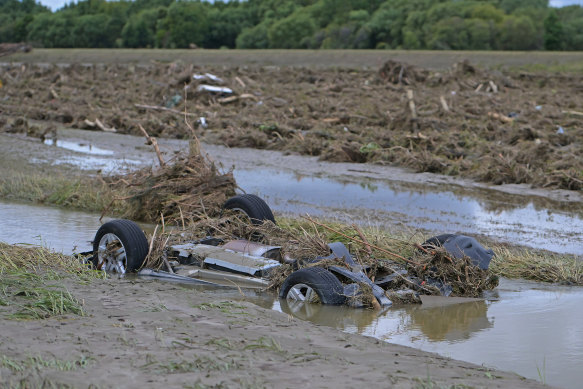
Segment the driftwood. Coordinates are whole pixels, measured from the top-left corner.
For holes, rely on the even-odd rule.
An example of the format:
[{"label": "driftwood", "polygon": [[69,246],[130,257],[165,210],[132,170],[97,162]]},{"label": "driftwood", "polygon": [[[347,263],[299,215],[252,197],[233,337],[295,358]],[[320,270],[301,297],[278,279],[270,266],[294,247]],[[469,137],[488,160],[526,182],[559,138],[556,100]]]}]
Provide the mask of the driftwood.
[{"label": "driftwood", "polygon": [[563,114],[565,114],[577,116],[583,116],[583,112],[573,111],[562,111]]},{"label": "driftwood", "polygon": [[151,144],[154,148],[158,158],[161,167],[165,167],[165,161],[164,161],[160,151],[159,147],[155,138],[150,136],[142,126],[140,123],[138,126],[146,138],[148,142],[148,144]]},{"label": "driftwood", "polygon": [[450,112],[450,109],[446,101],[444,95],[440,96],[440,101],[443,108],[445,112]]},{"label": "driftwood", "polygon": [[134,104],[135,107],[147,110],[165,111],[180,115],[184,115],[193,117],[197,117],[197,115],[196,114],[188,113],[183,111],[179,111],[174,109],[168,108],[161,106],[155,106],[139,104]]},{"label": "driftwood", "polygon": [[514,119],[504,115],[492,112],[488,112],[488,116],[494,119],[496,119],[501,121],[505,123],[510,123],[514,121]]},{"label": "driftwood", "polygon": [[254,95],[250,94],[241,94],[243,95],[224,97],[226,98],[219,98],[217,101],[222,104],[225,104],[233,102],[239,100],[250,99],[257,100],[257,99]]},{"label": "driftwood", "polygon": [[98,119],[97,119],[93,122],[87,119],[85,119],[83,123],[89,127],[94,128],[96,127],[101,130],[105,132],[110,132],[114,133],[118,131],[114,128],[111,128],[106,126]]}]

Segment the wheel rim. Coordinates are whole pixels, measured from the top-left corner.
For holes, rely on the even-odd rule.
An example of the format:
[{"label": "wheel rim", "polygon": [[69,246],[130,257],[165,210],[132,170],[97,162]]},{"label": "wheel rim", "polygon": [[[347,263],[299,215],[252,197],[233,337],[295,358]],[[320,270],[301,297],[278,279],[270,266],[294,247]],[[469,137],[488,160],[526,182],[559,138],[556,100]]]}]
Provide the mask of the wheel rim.
[{"label": "wheel rim", "polygon": [[247,223],[252,224],[252,220],[246,211],[240,208],[230,208],[229,211],[231,211],[233,215],[234,215],[245,220],[242,220]]},{"label": "wheel rim", "polygon": [[288,292],[286,298],[287,302],[294,302],[315,303],[319,303],[320,299],[318,295],[314,289],[309,286],[305,284],[297,284],[292,286]]},{"label": "wheel rim", "polygon": [[121,274],[125,274],[126,272],[127,261],[126,250],[118,236],[112,233],[107,233],[100,239],[98,247],[97,257],[98,261],[97,268],[109,273],[109,272],[113,272]]}]

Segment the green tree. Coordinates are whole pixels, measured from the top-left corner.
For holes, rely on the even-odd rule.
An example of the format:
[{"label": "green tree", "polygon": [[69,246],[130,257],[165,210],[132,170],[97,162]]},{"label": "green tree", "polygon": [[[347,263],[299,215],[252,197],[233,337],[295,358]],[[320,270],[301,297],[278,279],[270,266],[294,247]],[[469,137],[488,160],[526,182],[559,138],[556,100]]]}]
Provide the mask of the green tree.
[{"label": "green tree", "polygon": [[311,17],[311,16],[304,12],[298,12],[274,23],[268,30],[268,39],[270,48],[280,48],[289,49],[305,47],[305,38],[310,38],[316,30],[316,23]]},{"label": "green tree", "polygon": [[547,50],[563,50],[563,27],[559,19],[556,10],[551,10],[548,15],[544,21],[544,48]]},{"label": "green tree", "polygon": [[520,8],[531,8],[531,9],[535,8],[544,9],[548,8],[549,0],[501,0],[499,6],[505,13],[510,14],[516,10]]},{"label": "green tree", "polygon": [[236,41],[237,37],[244,28],[251,27],[250,18],[247,10],[241,6],[235,6],[231,5],[221,10],[217,8],[210,10],[208,16],[209,31],[205,38],[204,47],[213,48],[228,47],[233,49],[236,45]]},{"label": "green tree", "polygon": [[534,25],[531,19],[523,16],[519,17],[511,16],[507,16],[500,26],[500,35],[499,40],[500,48],[504,50],[532,50],[536,48],[536,37]]},{"label": "green tree", "polygon": [[236,40],[236,47],[240,49],[265,49],[269,47],[268,28],[268,22],[264,22],[252,27],[244,29],[238,36]]},{"label": "green tree", "polygon": [[71,30],[72,34],[72,41],[71,43],[73,47],[102,48],[112,47],[116,37],[111,36],[106,27],[109,20],[108,16],[104,14],[88,14],[79,17],[74,20],[74,25]]},{"label": "green tree", "polygon": [[156,40],[156,29],[159,21],[167,16],[167,10],[163,7],[159,7],[157,8],[147,9],[131,16],[121,31],[122,47],[137,48],[154,47]]},{"label": "green tree", "polygon": [[187,48],[192,43],[202,47],[205,38],[209,30],[207,12],[207,7],[204,3],[194,2],[178,1],[168,7],[168,13],[165,21],[165,25],[168,29],[169,38],[171,47],[182,48]]}]

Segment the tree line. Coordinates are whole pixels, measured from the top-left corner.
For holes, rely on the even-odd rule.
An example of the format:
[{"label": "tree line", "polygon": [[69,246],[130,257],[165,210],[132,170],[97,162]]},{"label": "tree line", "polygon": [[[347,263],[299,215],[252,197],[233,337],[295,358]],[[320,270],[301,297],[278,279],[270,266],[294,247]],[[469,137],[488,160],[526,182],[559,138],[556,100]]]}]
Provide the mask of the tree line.
[{"label": "tree line", "polygon": [[583,7],[576,5],[556,9],[549,7],[548,0],[278,0],[216,1],[212,3],[198,0],[140,0],[128,1],[82,0],[73,2],[54,12],[34,0],[0,0],[0,42],[28,42],[37,47],[56,48],[183,48],[187,47],[257,49],[413,49],[452,50],[583,50]]}]

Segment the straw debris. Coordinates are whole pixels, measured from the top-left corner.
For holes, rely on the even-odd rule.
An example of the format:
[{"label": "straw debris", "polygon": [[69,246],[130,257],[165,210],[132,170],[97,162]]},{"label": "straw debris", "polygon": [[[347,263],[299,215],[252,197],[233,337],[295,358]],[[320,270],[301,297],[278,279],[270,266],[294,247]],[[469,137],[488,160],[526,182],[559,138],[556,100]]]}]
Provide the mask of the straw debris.
[{"label": "straw debris", "polygon": [[111,177],[105,179],[112,188],[129,188],[129,195],[115,200],[128,202],[127,210],[123,216],[128,219],[155,222],[163,220],[170,224],[177,224],[184,223],[184,219],[196,220],[201,218],[218,216],[221,206],[227,199],[235,194],[236,183],[231,170],[222,174],[215,163],[202,154],[199,147],[191,147],[190,153],[186,156],[180,156],[172,163],[168,163],[155,170],[151,168],[144,169],[122,176]]}]

